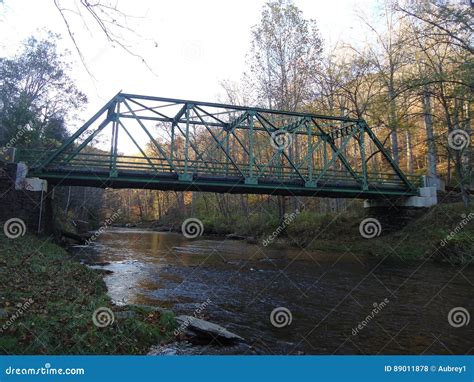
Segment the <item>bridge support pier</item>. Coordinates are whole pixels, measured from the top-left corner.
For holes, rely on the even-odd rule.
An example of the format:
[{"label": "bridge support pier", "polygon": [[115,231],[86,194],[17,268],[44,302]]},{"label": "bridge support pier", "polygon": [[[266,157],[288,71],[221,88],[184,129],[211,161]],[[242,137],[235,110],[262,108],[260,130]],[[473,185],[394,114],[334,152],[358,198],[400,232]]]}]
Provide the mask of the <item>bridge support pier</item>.
[{"label": "bridge support pier", "polygon": [[52,212],[51,199],[48,193],[46,181],[38,178],[27,178],[28,168],[22,163],[5,163],[0,165],[0,195],[2,195],[0,202],[0,221],[3,227],[5,222],[11,219],[18,219],[22,221],[27,232],[34,233],[48,233],[52,232]]},{"label": "bridge support pier", "polygon": [[427,208],[433,206],[437,204],[437,187],[433,186],[429,186],[427,187],[420,187],[418,190],[419,195],[417,196],[403,197],[391,200],[364,200],[364,208],[393,207],[420,208]]}]

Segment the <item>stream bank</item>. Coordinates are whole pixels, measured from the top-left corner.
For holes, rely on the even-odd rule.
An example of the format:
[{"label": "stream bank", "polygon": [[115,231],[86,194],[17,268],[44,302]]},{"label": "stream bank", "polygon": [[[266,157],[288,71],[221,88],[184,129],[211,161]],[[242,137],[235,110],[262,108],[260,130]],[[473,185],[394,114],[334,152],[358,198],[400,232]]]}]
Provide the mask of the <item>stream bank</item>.
[{"label": "stream bank", "polygon": [[[0,351],[5,354],[146,354],[151,346],[171,339],[176,325],[175,316],[171,313],[161,312],[143,307],[117,307],[107,294],[107,288],[100,273],[72,259],[69,253],[45,237],[38,237],[27,234],[15,239],[10,239],[0,234],[0,284],[2,288],[0,292]],[[125,315],[124,311],[134,312]]]},{"label": "stream bank", "polygon": [[104,268],[110,262],[78,262],[70,253],[47,238],[27,234],[14,240],[0,236],[0,283],[3,287],[0,293],[0,353],[9,354],[169,354],[176,347],[175,354],[191,354],[198,349],[217,354],[234,354],[253,353],[244,339],[215,324],[189,316],[175,316],[171,311],[154,306],[114,303],[109,296],[103,277],[114,273]]},{"label": "stream bank", "polygon": [[[337,214],[319,214],[309,211],[302,211],[295,215],[289,214],[289,219],[282,226],[274,216],[265,222],[260,222],[258,226],[252,223],[253,219],[242,219],[238,217],[231,222],[222,221],[221,217],[195,216],[203,222],[203,237],[214,239],[241,240],[248,243],[277,248],[303,248],[309,250],[338,251],[346,250],[359,254],[368,254],[376,257],[391,256],[405,261],[416,260],[426,260],[462,266],[473,261],[474,253],[474,208],[466,209],[463,204],[459,203],[440,204],[428,209],[397,210],[393,209],[386,209],[367,211],[348,211]],[[157,221],[128,224],[126,228],[149,229],[156,232],[181,232],[181,220],[167,218]],[[369,239],[362,236],[360,230],[362,222],[368,218],[376,218],[380,224],[380,230],[376,236]]]}]

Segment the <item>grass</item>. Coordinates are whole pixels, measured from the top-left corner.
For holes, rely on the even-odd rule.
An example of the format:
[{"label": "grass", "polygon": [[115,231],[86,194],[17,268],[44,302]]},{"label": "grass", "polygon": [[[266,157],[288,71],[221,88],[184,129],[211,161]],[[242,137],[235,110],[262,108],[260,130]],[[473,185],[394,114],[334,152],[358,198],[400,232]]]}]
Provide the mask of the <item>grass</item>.
[{"label": "grass", "polygon": [[[303,210],[295,219],[291,219],[285,228],[270,245],[277,246],[296,246],[319,250],[338,251],[349,249],[353,252],[371,254],[377,256],[391,255],[407,260],[430,259],[464,264],[473,260],[474,248],[474,216],[465,223],[459,231],[443,244],[443,240],[463,222],[463,215],[474,214],[474,208],[466,209],[460,202],[452,204],[439,204],[429,209],[397,211],[382,209],[375,213],[361,208],[338,214],[321,214],[308,210]],[[221,215],[215,214],[196,213],[196,217],[200,218],[205,228],[205,233],[223,235],[230,233],[255,237],[261,242],[279,227],[278,216],[270,214],[251,214],[248,218],[236,211],[227,219]],[[382,231],[380,236],[370,239],[363,238],[359,231],[359,223],[368,216],[377,218],[381,223]],[[178,219],[174,225],[179,227]]]},{"label": "grass", "polygon": [[[430,257],[434,260],[465,264],[473,260],[474,252],[474,212],[472,208],[468,210],[460,203],[454,204],[442,204],[435,206],[428,210],[417,211],[411,216],[401,219],[390,215],[384,216],[373,215],[381,222],[382,232],[380,236],[370,239],[363,238],[359,232],[359,223],[369,215],[362,214],[367,211],[357,213],[351,212],[336,216],[332,215],[316,215],[309,213],[302,213],[288,228],[286,232],[287,236],[301,245],[311,249],[332,250],[343,250],[347,248],[354,252],[371,254],[377,256],[393,255],[406,259],[422,259]],[[454,229],[458,232],[448,240],[443,241]]]},{"label": "grass", "polygon": [[[106,286],[99,273],[73,260],[65,250],[46,239],[28,235],[15,239],[9,239],[0,235],[0,353],[5,354],[145,354],[151,346],[170,339],[176,323],[172,313],[163,313],[144,307],[115,307],[107,294]],[[94,311],[103,307],[111,309],[115,318],[113,323],[105,327],[97,327],[92,320]]]}]

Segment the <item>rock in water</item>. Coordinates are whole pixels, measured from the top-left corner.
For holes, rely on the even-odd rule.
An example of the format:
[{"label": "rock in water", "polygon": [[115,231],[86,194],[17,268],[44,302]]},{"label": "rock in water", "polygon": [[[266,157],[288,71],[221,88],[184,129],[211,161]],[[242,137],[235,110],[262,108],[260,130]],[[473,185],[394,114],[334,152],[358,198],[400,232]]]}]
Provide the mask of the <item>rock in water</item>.
[{"label": "rock in water", "polygon": [[246,240],[246,237],[241,235],[235,234],[228,234],[224,237],[226,237],[226,239],[233,240]]},{"label": "rock in water", "polygon": [[178,331],[180,327],[181,328],[192,335],[213,339],[215,338],[222,341],[229,342],[245,342],[245,340],[241,337],[216,324],[191,316],[181,315],[176,318],[178,325]]}]

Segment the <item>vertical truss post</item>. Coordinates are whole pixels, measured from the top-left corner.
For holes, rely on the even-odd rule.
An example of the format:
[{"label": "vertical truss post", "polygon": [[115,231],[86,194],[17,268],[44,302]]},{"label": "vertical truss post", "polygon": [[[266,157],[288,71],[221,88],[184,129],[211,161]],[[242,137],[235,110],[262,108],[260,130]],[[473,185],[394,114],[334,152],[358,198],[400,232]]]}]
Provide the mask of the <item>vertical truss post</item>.
[{"label": "vertical truss post", "polygon": [[366,161],[365,144],[365,129],[363,124],[358,124],[359,128],[359,139],[360,151],[361,159],[362,181],[362,189],[364,190],[368,190],[368,182],[367,165]]},{"label": "vertical truss post", "polygon": [[118,116],[120,112],[120,101],[116,103],[115,108],[115,112],[113,117],[112,130],[111,146],[110,167],[110,177],[117,177],[117,167],[116,169],[117,161],[117,155],[118,135],[119,125],[118,120]]},{"label": "vertical truss post", "polygon": [[323,148],[323,166],[326,166],[328,161],[327,152],[327,143],[325,138],[326,138],[325,136],[321,136],[320,140],[321,139],[322,139],[324,143]]},{"label": "vertical truss post", "polygon": [[307,122],[309,122],[307,118],[305,118],[305,124],[307,129],[308,151],[307,155],[308,175],[308,179],[305,183],[305,187],[316,187],[316,182],[313,181],[313,140],[311,124]]},{"label": "vertical truss post", "polygon": [[190,134],[189,128],[190,124],[190,110],[195,106],[189,103],[186,103],[186,107],[185,116],[186,120],[185,139],[185,154],[184,173],[179,175],[179,179],[183,181],[191,181],[192,179],[192,174],[189,173],[189,156]]},{"label": "vertical truss post", "polygon": [[255,111],[250,109],[248,113],[249,125],[249,166],[248,177],[245,178],[245,184],[258,184],[258,179],[254,175],[255,158],[254,147],[254,121]]},{"label": "vertical truss post", "polygon": [[115,138],[115,134],[117,123],[115,119],[114,120],[112,123],[112,131],[111,144],[109,162],[109,170],[111,178],[113,175],[114,177],[113,173],[114,151],[115,153],[114,146]]},{"label": "vertical truss post", "polygon": [[172,123],[171,130],[171,134],[170,151],[170,161],[173,162],[174,156],[174,146],[175,128],[175,123]]},{"label": "vertical truss post", "polygon": [[[332,149],[332,146],[331,148],[331,156],[330,163],[331,161],[332,170],[335,174],[338,169],[338,167],[336,163],[336,154],[335,150]],[[332,138],[328,138],[328,142],[330,142],[329,140]]]},{"label": "vertical truss post", "polygon": [[[231,156],[230,147],[230,141],[229,137],[230,133],[228,130],[226,133],[226,152],[227,152],[229,156]],[[227,177],[228,175],[228,173],[229,163],[227,159],[225,162],[225,173]],[[226,159],[225,157],[224,159]]]},{"label": "vertical truss post", "polygon": [[119,93],[115,96],[106,104],[91,118],[78,130],[65,142],[61,148],[57,150],[45,161],[39,165],[39,168],[43,169],[56,159],[62,154],[65,153],[68,148],[75,143],[78,138],[105,112],[114,106],[117,96],[121,93]]}]

